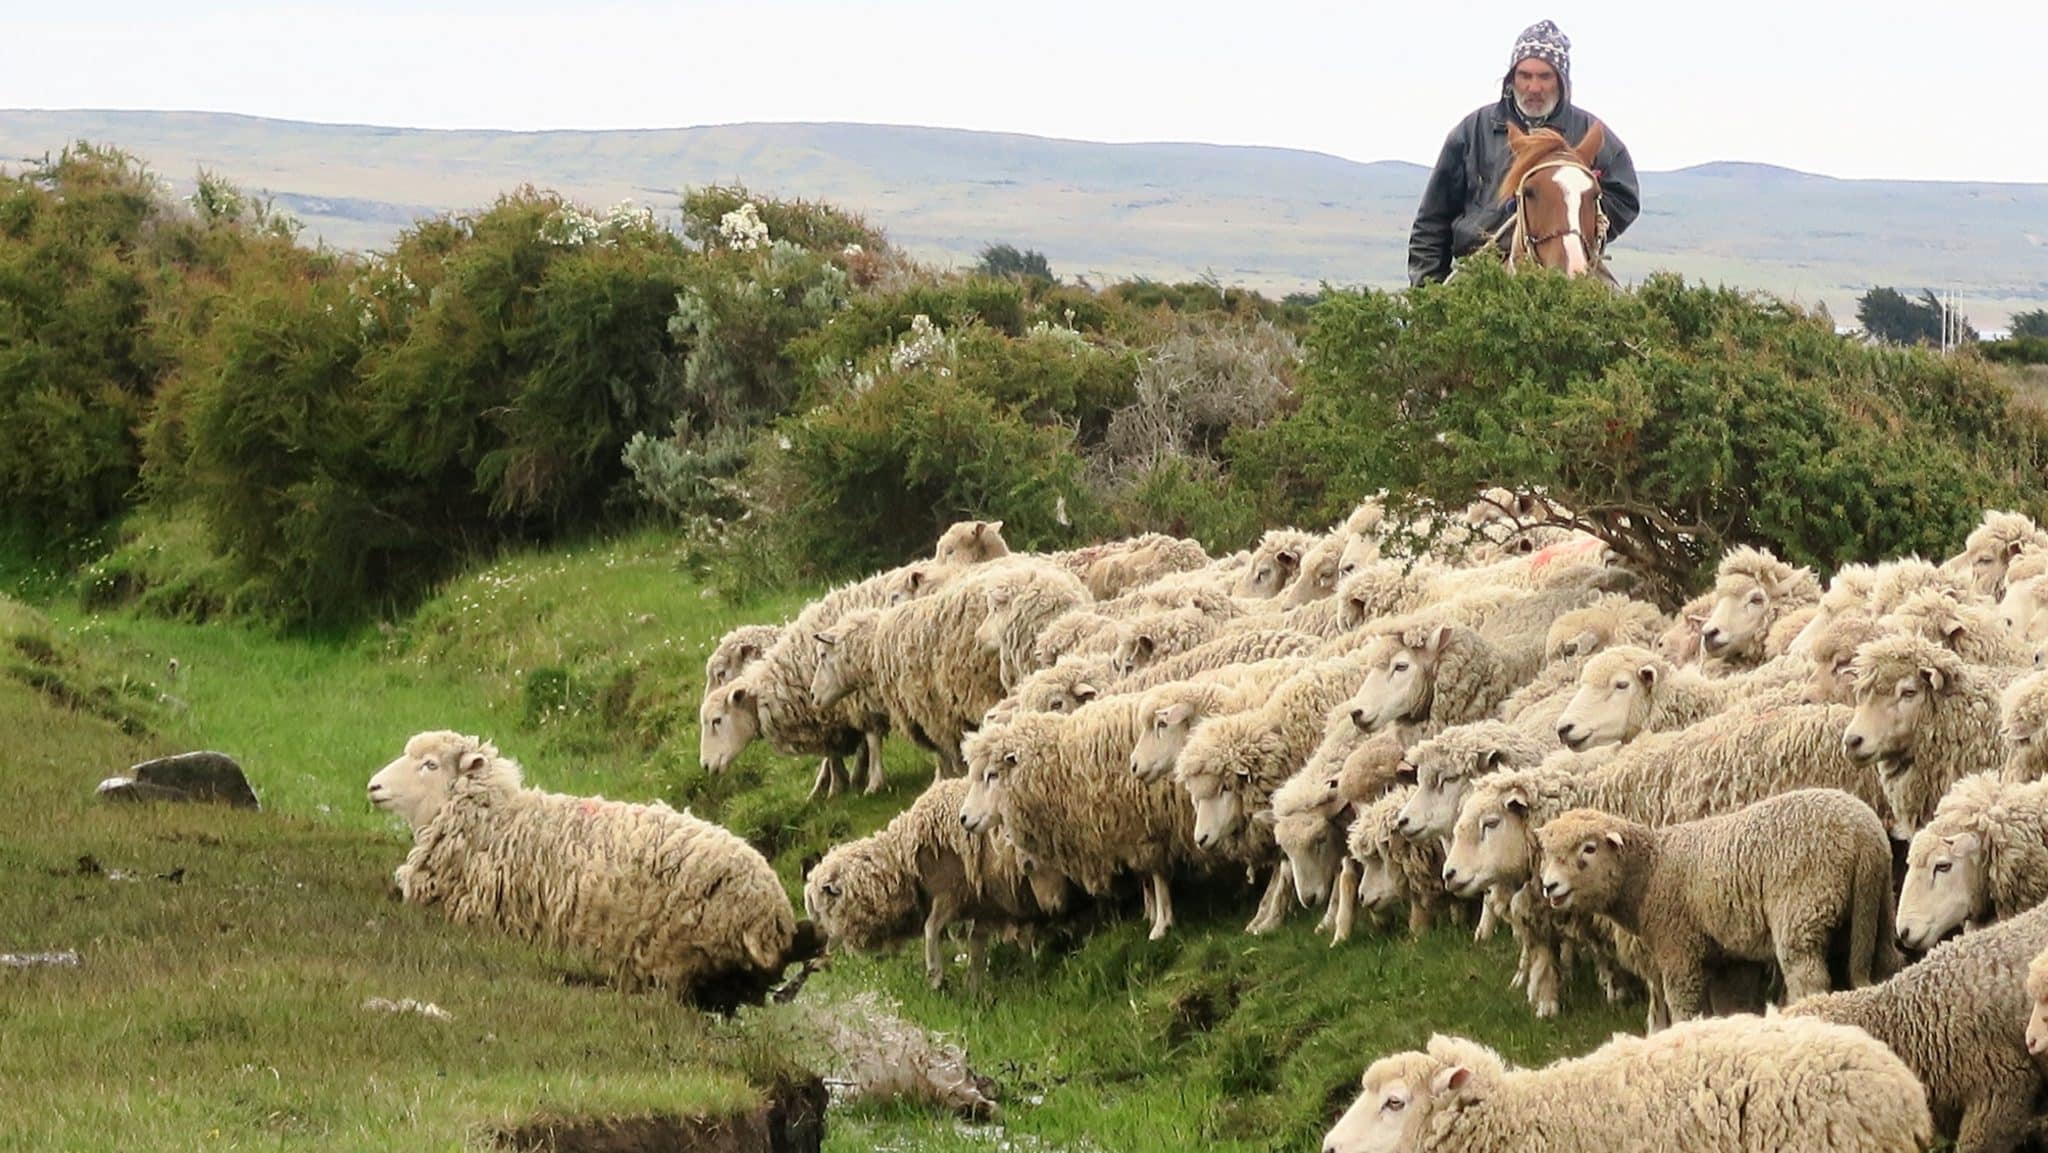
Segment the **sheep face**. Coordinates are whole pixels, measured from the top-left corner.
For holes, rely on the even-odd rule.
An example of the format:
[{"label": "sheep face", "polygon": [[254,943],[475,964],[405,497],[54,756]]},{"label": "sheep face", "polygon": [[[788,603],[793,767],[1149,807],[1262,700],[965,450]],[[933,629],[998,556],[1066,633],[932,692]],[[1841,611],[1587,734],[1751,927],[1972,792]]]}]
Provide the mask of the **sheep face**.
[{"label": "sheep face", "polygon": [[1517,888],[1529,880],[1531,832],[1528,825],[1528,798],[1515,790],[1493,795],[1477,793],[1467,798],[1453,827],[1442,873],[1445,889],[1454,896],[1473,899],[1494,886]]},{"label": "sheep face", "polygon": [[2038,1056],[2048,1052],[2048,964],[2037,956],[2028,967],[2024,986],[2031,1007],[2025,1033],[2026,1046],[2029,1053]]},{"label": "sheep face", "polygon": [[1377,644],[1368,660],[1370,668],[1349,704],[1352,721],[1362,732],[1377,732],[1399,722],[1417,723],[1426,720],[1433,702],[1435,674],[1442,651],[1452,632],[1448,625],[1426,630],[1421,638],[1386,637]]},{"label": "sheep face", "polygon": [[884,605],[892,607],[908,602],[936,589],[943,582],[939,574],[930,566],[920,564],[907,566],[893,573],[885,583]]},{"label": "sheep face", "polygon": [[1154,663],[1158,649],[1157,638],[1148,630],[1136,630],[1121,636],[1112,655],[1116,673],[1122,676],[1128,676]]},{"label": "sheep face", "polygon": [[910,872],[878,850],[873,841],[858,841],[836,847],[811,871],[804,888],[804,909],[832,945],[858,949],[872,948],[913,933],[919,918],[917,890]]},{"label": "sheep face", "polygon": [[1193,803],[1195,817],[1194,836],[1196,845],[1204,851],[1218,848],[1241,827],[1245,814],[1242,799],[1242,791],[1249,786],[1249,774],[1241,770],[1227,769],[1220,773],[1204,775],[1185,780],[1183,785]]},{"label": "sheep face", "polygon": [[2007,588],[2000,602],[2001,618],[2010,634],[2024,643],[2035,644],[2048,639],[2048,577],[2035,577],[2013,583]]},{"label": "sheep face", "polygon": [[1575,810],[1565,813],[1536,832],[1541,854],[1540,885],[1544,899],[1553,909],[1599,913],[1611,907],[1626,881],[1621,854],[1627,843],[1625,827],[1617,820],[1592,810]]},{"label": "sheep face", "polygon": [[1559,717],[1557,731],[1561,743],[1575,752],[1625,743],[1638,735],[1648,720],[1660,679],[1669,675],[1671,668],[1646,652],[1622,650],[1608,653],[1586,665],[1576,692]]},{"label": "sheep face", "polygon": [[1401,873],[1393,867],[1380,844],[1362,847],[1357,857],[1360,866],[1356,901],[1361,908],[1377,910],[1390,907],[1409,898]]},{"label": "sheep face", "polygon": [[1242,575],[1233,591],[1235,595],[1249,599],[1267,599],[1279,596],[1299,570],[1301,553],[1291,545],[1268,551],[1261,549],[1254,557],[1252,563]]},{"label": "sheep face", "polygon": [[729,647],[722,647],[708,660],[706,668],[706,680],[707,690],[722,687],[747,666],[764,655],[762,647],[754,642],[741,642]]},{"label": "sheep face", "polygon": [[1345,580],[1379,559],[1379,546],[1371,539],[1360,536],[1351,539],[1339,554],[1334,591]]},{"label": "sheep face", "polygon": [[1681,612],[1676,620],[1658,639],[1656,650],[1659,656],[1676,667],[1696,662],[1702,653],[1702,634],[1707,618],[1703,613],[1691,613]]},{"label": "sheep face", "polygon": [[849,642],[860,622],[847,620],[814,634],[813,642],[816,647],[816,663],[809,689],[815,703],[820,709],[834,706],[851,694],[861,684],[857,647]]},{"label": "sheep face", "polygon": [[700,762],[707,771],[717,773],[725,770],[760,733],[758,694],[755,688],[743,678],[708,696],[700,708]]},{"label": "sheep face", "polygon": [[1002,521],[966,521],[953,524],[941,535],[935,550],[934,559],[941,566],[970,565],[1008,555],[1010,551],[1001,534]]},{"label": "sheep face", "polygon": [[1434,742],[1426,742],[1414,749],[1402,769],[1403,776],[1412,775],[1417,787],[1395,815],[1394,831],[1410,841],[1447,838],[1453,831],[1472,779],[1505,767],[1505,753],[1498,749],[1480,750],[1476,757],[1459,756],[1462,750],[1447,748]]},{"label": "sheep face", "polygon": [[1908,854],[1908,867],[1900,895],[1896,919],[1898,942],[1917,952],[1929,949],[1968,921],[1991,919],[1986,900],[1988,889],[1987,863],[1981,840],[1973,833],[1943,835],[1925,828],[1914,836]]},{"label": "sheep face", "polygon": [[1282,608],[1294,608],[1313,603],[1334,595],[1340,578],[1342,560],[1345,550],[1331,543],[1310,552],[1296,578],[1287,588],[1280,603]]},{"label": "sheep face", "polygon": [[1297,897],[1303,907],[1312,908],[1325,904],[1342,863],[1344,848],[1330,819],[1315,811],[1288,814],[1273,821],[1274,836],[1289,864]]},{"label": "sheep face", "polygon": [[1877,635],[1876,625],[1866,617],[1846,615],[1836,617],[1815,639],[1809,647],[1813,668],[1808,684],[1802,692],[1802,699],[1809,704],[1854,704],[1854,655],[1857,648]]},{"label": "sheep face", "polygon": [[2024,548],[2024,542],[2006,539],[2002,534],[1987,533],[1981,528],[1972,534],[1964,552],[1950,562],[1950,566],[1967,580],[1971,588],[1981,595],[1996,598],[2003,592],[2008,565]]},{"label": "sheep face", "polygon": [[1365,1071],[1360,1095],[1323,1139],[1322,1153],[1394,1153],[1421,1148],[1436,1107],[1449,1104],[1453,1095],[1468,1096],[1474,1087],[1472,1067],[1442,1062],[1420,1053],[1407,1053],[1381,1059]]},{"label": "sheep face", "polygon": [[1099,697],[1099,690],[1083,676],[1065,677],[1036,677],[1028,679],[1019,687],[1016,699],[1019,710],[1066,714]]},{"label": "sheep face", "polygon": [[2014,757],[2024,763],[2032,763],[2043,755],[2043,749],[2048,747],[2048,675],[2036,672],[2014,681],[2001,696],[2002,736],[2012,747]]},{"label": "sheep face", "polygon": [[1171,773],[1192,732],[1204,716],[1196,701],[1179,699],[1161,707],[1152,712],[1151,722],[1141,733],[1133,749],[1130,762],[1133,773],[1148,782],[1158,780]]},{"label": "sheep face", "polygon": [[479,768],[490,758],[476,739],[447,731],[420,733],[409,739],[402,755],[379,770],[368,782],[368,797],[375,808],[398,815],[416,830],[432,821],[444,804],[456,779],[463,773]]},{"label": "sheep face", "polygon": [[1009,777],[1024,765],[1024,750],[1000,738],[1004,734],[985,732],[967,742],[963,748],[968,766],[968,787],[960,812],[961,825],[971,834],[990,833],[998,827],[999,812]]},{"label": "sheep face", "polygon": [[1940,671],[1929,667],[1880,683],[1859,683],[1855,692],[1855,713],[1842,738],[1845,753],[1858,764],[1875,764],[1882,776],[1888,779],[1902,775],[1911,767],[1911,748],[1913,732],[1932,713],[1933,703],[1944,682]]},{"label": "sheep face", "polygon": [[1760,644],[1773,616],[1771,592],[1752,578],[1739,576],[1725,579],[1717,586],[1710,610],[1701,631],[1701,645],[1706,655],[1725,658],[1747,653]]}]

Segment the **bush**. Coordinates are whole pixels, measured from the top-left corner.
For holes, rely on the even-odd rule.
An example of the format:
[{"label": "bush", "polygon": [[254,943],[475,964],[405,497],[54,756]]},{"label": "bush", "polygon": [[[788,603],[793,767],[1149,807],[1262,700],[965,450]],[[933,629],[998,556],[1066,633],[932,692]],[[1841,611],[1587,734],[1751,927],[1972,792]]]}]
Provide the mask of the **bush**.
[{"label": "bush", "polygon": [[858,215],[818,202],[778,199],[756,195],[741,185],[715,185],[686,192],[682,207],[684,235],[705,250],[748,250],[782,240],[817,254],[840,255],[851,245],[873,252],[886,248],[884,236]]},{"label": "bush", "polygon": [[1316,311],[1300,413],[1234,442],[1247,466],[1237,479],[1270,478],[1322,520],[1377,487],[1458,503],[1486,484],[1544,488],[1645,572],[1654,593],[1675,601],[1728,546],[1762,544],[1791,561],[1829,569],[1846,561],[1953,551],[1986,506],[2037,508],[2048,422],[2013,410],[2009,390],[1976,360],[1861,347],[1784,304],[1656,276],[1630,294],[1552,275],[1516,275],[1482,262],[1449,283],[1403,294],[1333,294]]},{"label": "bush", "polygon": [[2036,336],[2014,335],[2004,340],[1982,343],[1976,346],[1986,359],[1995,363],[2011,365],[2048,365],[2048,338]]}]

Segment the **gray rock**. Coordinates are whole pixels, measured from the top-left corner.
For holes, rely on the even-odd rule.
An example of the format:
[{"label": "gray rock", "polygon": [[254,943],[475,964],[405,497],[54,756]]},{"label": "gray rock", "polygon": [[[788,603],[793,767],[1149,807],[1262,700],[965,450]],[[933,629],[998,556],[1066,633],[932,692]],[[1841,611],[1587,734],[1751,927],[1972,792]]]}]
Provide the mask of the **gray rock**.
[{"label": "gray rock", "polygon": [[242,769],[234,759],[220,752],[200,751],[158,758],[132,766],[127,777],[111,778],[101,783],[98,790],[103,799],[133,801],[186,801],[222,804],[237,808],[260,809],[260,804]]}]

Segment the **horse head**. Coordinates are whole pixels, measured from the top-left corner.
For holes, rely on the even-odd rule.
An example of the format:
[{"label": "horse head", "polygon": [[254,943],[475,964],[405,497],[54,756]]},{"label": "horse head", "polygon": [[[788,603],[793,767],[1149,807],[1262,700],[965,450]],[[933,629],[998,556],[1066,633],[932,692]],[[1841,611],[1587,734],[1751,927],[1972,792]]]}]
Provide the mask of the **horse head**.
[{"label": "horse head", "polygon": [[1576,147],[1568,143],[1556,130],[1546,128],[1526,133],[1510,122],[1507,135],[1514,158],[1498,192],[1500,203],[1514,202],[1513,236],[1508,258],[1511,265],[1527,262],[1562,271],[1573,277],[1594,274],[1600,269],[1606,221],[1599,202],[1600,180],[1595,160],[1605,142],[1604,127],[1596,120]]}]

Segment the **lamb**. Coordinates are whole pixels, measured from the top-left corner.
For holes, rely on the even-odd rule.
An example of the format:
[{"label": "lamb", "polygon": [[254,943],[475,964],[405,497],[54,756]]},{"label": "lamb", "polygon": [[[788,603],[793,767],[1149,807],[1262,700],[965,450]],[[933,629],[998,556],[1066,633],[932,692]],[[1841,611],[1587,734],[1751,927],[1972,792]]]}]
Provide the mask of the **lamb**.
[{"label": "lamb", "polygon": [[2009,781],[2028,782],[2048,778],[2048,673],[2030,672],[2011,683],[2000,697],[2001,732],[2011,752],[2003,767],[2004,778]]},{"label": "lamb", "polygon": [[1891,810],[1894,836],[1907,841],[1932,815],[1937,802],[1957,779],[1990,765],[2004,764],[2008,752],[1999,728],[1999,698],[2007,683],[2017,678],[2019,670],[1995,670],[1966,663],[1944,647],[1916,636],[1893,636],[1872,641],[1859,650],[1853,662],[1855,712],[1842,737],[1842,748],[1855,764],[1876,769]]},{"label": "lamb", "polygon": [[934,560],[941,566],[953,567],[971,565],[1010,555],[1010,549],[1000,533],[1004,522],[972,520],[954,523],[942,533],[935,547]]},{"label": "lamb", "polygon": [[1395,816],[1394,827],[1400,835],[1420,842],[1449,838],[1471,780],[1499,770],[1536,767],[1557,747],[1502,721],[1482,721],[1453,727],[1407,751],[1407,762],[1413,769],[1415,791]]},{"label": "lamb", "polygon": [[1764,550],[1742,545],[1725,556],[1718,569],[1711,607],[1700,636],[1705,654],[1720,660],[1755,665],[1765,658],[1763,643],[1772,626],[1785,614],[1819,601],[1821,589],[1810,568],[1794,568]]},{"label": "lamb", "polygon": [[968,832],[986,834],[999,827],[1007,831],[1019,849],[1039,865],[1063,873],[1090,894],[1103,895],[1118,874],[1136,871],[1147,878],[1152,940],[1163,939],[1173,922],[1169,877],[1177,866],[1195,860],[1192,814],[1180,789],[1168,782],[1146,784],[1129,772],[1125,761],[1140,729],[1137,698],[1126,695],[1094,701],[1071,714],[1027,713],[975,734],[966,743],[970,785],[958,813]]},{"label": "lamb", "polygon": [[1928,1141],[1933,1127],[1919,1082],[1896,1054],[1857,1030],[1783,1018],[1738,1017],[1692,1021],[1646,1038],[1618,1035],[1591,1054],[1534,1070],[1510,1070],[1496,1053],[1462,1038],[1437,1035],[1425,1050],[1382,1058],[1364,1071],[1360,1096],[1323,1140],[1323,1153],[1567,1153],[1594,1149],[1619,1153],[1775,1153],[1782,1150],[1829,1150],[1838,1153],[1917,1153]]},{"label": "lamb", "polygon": [[1964,575],[1977,593],[1996,600],[2005,592],[2007,568],[2013,559],[2028,549],[2048,549],[2048,535],[2027,515],[2017,512],[1990,510],[1966,539],[1964,551],[1944,563],[1943,567]]},{"label": "lamb", "polygon": [[933,784],[914,804],[872,835],[835,846],[807,875],[804,892],[805,911],[825,934],[828,946],[873,950],[910,937],[922,921],[927,979],[935,989],[943,983],[942,934],[956,920],[971,920],[969,981],[976,984],[985,970],[985,944],[993,931],[1027,924],[1064,909],[1067,896],[1065,877],[1044,867],[1026,871],[1006,835],[969,836],[957,817],[968,786],[965,780],[947,780]]},{"label": "lamb", "polygon": [[2007,783],[1995,773],[1979,773],[1959,780],[1937,806],[1933,817],[1911,840],[1896,918],[1900,944],[1924,952],[1957,928],[1974,928],[2005,918],[2048,900],[2048,783]]},{"label": "lamb", "polygon": [[1605,916],[1640,939],[1654,963],[1653,979],[1673,1021],[1697,1016],[1707,1008],[1707,967],[1712,957],[1778,963],[1790,999],[1831,989],[1827,958],[1830,938],[1843,933],[1849,942],[1848,980],[1858,988],[1897,969],[1892,947],[1891,850],[1884,826],[1866,804],[1834,789],[1806,789],[1764,799],[1731,814],[1656,829],[1592,809],[1569,810],[1536,830],[1542,854],[1541,891],[1553,908]]},{"label": "lamb", "polygon": [[654,987],[718,1010],[761,1000],[787,964],[816,954],[811,925],[799,926],[775,872],[760,852],[719,826],[657,803],[636,804],[552,793],[523,786],[521,769],[486,740],[434,730],[410,737],[402,754],[372,777],[367,788],[373,805],[402,815],[414,828],[414,845],[394,876],[404,901],[441,908],[452,921],[501,930],[524,940],[573,949],[597,960],[626,988]]},{"label": "lamb", "polygon": [[2029,1005],[2023,978],[2029,964],[2048,944],[2048,907],[2037,907],[2001,923],[1942,944],[1883,983],[1867,988],[1804,998],[1785,1009],[1780,1018],[1814,1018],[1857,1027],[1891,1048],[1920,1079],[1939,1134],[1953,1137],[1955,1153],[2006,1153],[2017,1148],[2032,1126],[2035,1101],[2044,1081],[2027,1051],[2025,1033]]}]

